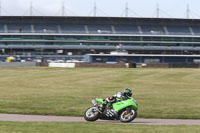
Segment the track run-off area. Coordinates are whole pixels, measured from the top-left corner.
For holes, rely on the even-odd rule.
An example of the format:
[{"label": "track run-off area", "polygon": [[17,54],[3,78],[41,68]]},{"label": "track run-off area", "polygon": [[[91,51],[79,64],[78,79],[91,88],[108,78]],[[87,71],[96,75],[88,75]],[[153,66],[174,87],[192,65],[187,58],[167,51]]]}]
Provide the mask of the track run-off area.
[{"label": "track run-off area", "polygon": [[[0,121],[5,121],[22,122],[86,122],[83,117],[77,117],[59,116],[50,116],[34,115],[30,115],[12,114],[0,114]],[[159,119],[141,118],[136,118],[136,119],[129,123],[126,124],[132,124],[149,125],[200,125],[200,120],[190,119]],[[103,120],[98,120],[95,122],[104,123],[120,123],[122,122],[115,120],[117,121]]]}]

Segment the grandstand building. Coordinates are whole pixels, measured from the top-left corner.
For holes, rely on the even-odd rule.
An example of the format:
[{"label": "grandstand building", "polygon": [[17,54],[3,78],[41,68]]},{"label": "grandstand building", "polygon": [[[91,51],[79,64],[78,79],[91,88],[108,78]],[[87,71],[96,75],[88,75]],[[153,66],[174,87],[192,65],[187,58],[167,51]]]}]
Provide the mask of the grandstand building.
[{"label": "grandstand building", "polygon": [[[38,16],[0,16],[0,60],[4,60],[8,56],[15,56],[17,61],[21,59],[30,60],[39,58],[45,60],[52,59],[50,60],[59,59],[65,60],[74,59],[83,60],[84,55],[89,54],[109,54],[113,51],[125,51],[129,54],[156,55],[162,56],[163,55],[184,55],[184,57],[188,55],[195,55],[195,59],[189,61],[194,63],[194,60],[199,60],[197,56],[200,56],[200,19],[181,19],[159,18],[138,18],[116,17],[60,17],[44,16],[46,17]],[[98,62],[106,62],[110,60],[101,60]],[[126,59],[125,61],[126,62],[133,61]],[[169,56],[172,58],[175,56]],[[153,62],[155,60],[149,60]],[[157,59],[156,62],[160,62]],[[177,59],[173,61],[177,61]]]}]

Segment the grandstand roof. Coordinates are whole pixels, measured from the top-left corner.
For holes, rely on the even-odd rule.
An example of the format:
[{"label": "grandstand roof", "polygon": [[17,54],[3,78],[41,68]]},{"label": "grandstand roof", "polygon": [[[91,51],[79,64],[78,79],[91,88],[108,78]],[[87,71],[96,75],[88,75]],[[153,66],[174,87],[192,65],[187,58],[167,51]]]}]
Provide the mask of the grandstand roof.
[{"label": "grandstand roof", "polygon": [[136,24],[143,25],[150,24],[155,25],[153,24],[160,25],[164,25],[162,24],[171,25],[169,24],[176,25],[200,25],[200,19],[189,19],[171,18],[144,18],[126,17],[96,17],[70,16],[27,16],[0,16],[0,23],[63,23],[82,24]]}]

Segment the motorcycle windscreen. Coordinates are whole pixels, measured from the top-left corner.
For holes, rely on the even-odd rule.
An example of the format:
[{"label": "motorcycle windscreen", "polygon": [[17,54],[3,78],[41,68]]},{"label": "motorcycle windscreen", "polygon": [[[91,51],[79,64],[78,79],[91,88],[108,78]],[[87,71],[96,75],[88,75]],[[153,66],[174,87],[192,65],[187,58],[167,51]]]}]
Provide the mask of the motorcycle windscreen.
[{"label": "motorcycle windscreen", "polygon": [[137,111],[138,107],[136,103],[131,99],[129,99],[127,100],[115,103],[113,105],[114,110],[118,112],[123,109],[127,107],[131,107]]}]

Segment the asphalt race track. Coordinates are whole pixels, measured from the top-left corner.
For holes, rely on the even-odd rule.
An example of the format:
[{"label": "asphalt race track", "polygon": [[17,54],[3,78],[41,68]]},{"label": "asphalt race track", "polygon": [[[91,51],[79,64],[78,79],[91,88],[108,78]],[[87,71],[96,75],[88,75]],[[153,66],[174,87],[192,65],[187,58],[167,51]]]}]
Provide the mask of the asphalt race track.
[{"label": "asphalt race track", "polygon": [[[0,114],[0,121],[7,121],[24,122],[86,122],[83,117],[76,117],[58,116],[50,116],[32,115],[28,115],[10,114]],[[152,119],[136,118],[135,120],[128,124],[132,124],[149,125],[200,125],[200,120],[188,119]],[[111,121],[103,120],[99,120],[95,122],[104,123],[120,123],[120,121]]]}]

